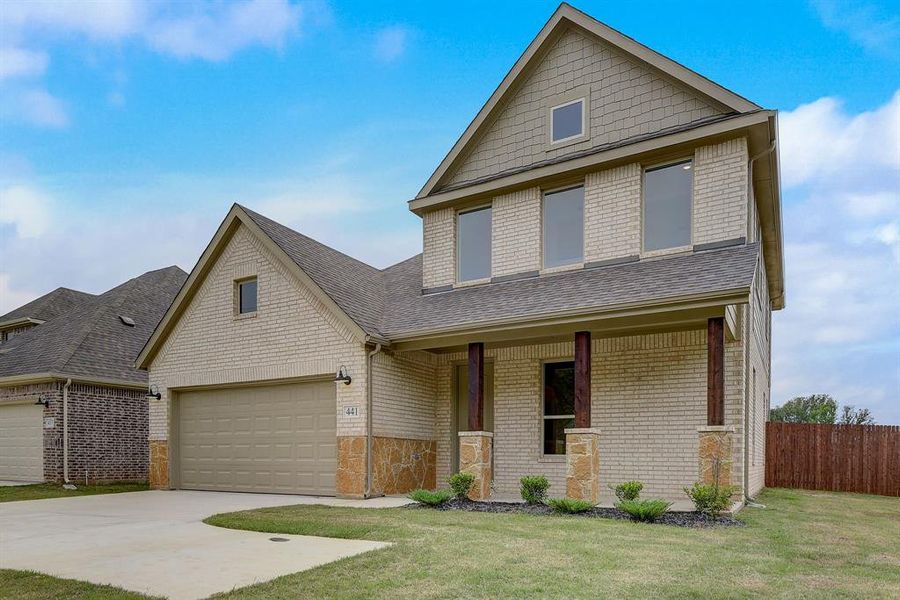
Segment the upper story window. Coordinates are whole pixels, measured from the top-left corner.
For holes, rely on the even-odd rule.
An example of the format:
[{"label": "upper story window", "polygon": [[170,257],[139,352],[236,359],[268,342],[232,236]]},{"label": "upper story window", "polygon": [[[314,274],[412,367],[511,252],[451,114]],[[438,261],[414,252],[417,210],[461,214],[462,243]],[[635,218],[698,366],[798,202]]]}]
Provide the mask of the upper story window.
[{"label": "upper story window", "polygon": [[238,314],[246,314],[255,313],[257,310],[257,302],[258,286],[256,277],[238,282],[237,285]]},{"label": "upper story window", "polygon": [[543,267],[548,268],[583,262],[583,232],[584,186],[577,187],[545,194],[543,205]]},{"label": "upper story window", "polygon": [[646,170],[644,174],[643,205],[643,251],[652,251],[687,246],[691,244],[692,199],[693,180],[692,160]]},{"label": "upper story window", "polygon": [[573,139],[584,135],[584,98],[580,98],[551,108],[551,143],[557,143]]},{"label": "upper story window", "polygon": [[463,282],[491,278],[491,223],[492,211],[490,206],[480,208],[458,213],[457,218],[457,273],[458,281]]}]

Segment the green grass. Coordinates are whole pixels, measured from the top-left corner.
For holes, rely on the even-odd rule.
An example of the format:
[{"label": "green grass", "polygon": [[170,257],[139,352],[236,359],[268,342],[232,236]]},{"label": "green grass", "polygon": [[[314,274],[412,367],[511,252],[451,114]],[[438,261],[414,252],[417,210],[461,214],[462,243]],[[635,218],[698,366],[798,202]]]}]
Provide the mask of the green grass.
[{"label": "green grass", "polygon": [[[767,490],[760,498],[768,509],[744,509],[739,515],[747,527],[699,530],[570,516],[540,516],[409,509],[357,509],[310,506],[278,507],[218,515],[206,519],[212,525],[257,531],[390,541],[395,545],[224,594],[221,598],[459,598],[546,598],[900,598],[900,498],[788,490]],[[18,582],[0,579],[2,591],[18,598]],[[54,597],[49,583],[46,597]]]},{"label": "green grass", "polygon": [[118,600],[147,599],[147,596],[127,591],[111,586],[98,585],[71,579],[63,579],[28,571],[0,570],[0,598],[14,598],[21,600],[68,599],[103,600]]},{"label": "green grass", "polygon": [[99,485],[79,486],[74,490],[66,490],[59,484],[40,484],[17,486],[0,486],[0,503],[17,501],[80,496],[127,492],[142,491],[149,489],[147,483],[115,483]]}]

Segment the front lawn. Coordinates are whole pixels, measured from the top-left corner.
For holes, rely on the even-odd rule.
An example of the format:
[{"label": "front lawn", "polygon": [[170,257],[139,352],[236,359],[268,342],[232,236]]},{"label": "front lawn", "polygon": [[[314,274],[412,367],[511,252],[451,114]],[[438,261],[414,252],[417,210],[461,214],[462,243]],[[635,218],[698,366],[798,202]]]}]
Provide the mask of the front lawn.
[{"label": "front lawn", "polygon": [[[359,509],[306,506],[279,507],[212,516],[208,524],[257,531],[390,541],[393,546],[224,594],[222,598],[445,598],[450,597],[483,598],[740,598],[745,597],[900,598],[900,498],[791,490],[769,490],[760,499],[768,509],[745,509],[738,515],[748,526],[694,529],[579,517],[500,514],[424,509]],[[23,589],[15,573],[0,573],[0,589],[14,597],[29,591],[32,597],[57,597],[63,590],[50,580],[40,595],[35,581]]]},{"label": "front lawn", "polygon": [[147,596],[127,591],[111,586],[98,585],[71,579],[63,579],[28,571],[0,570],[0,598],[14,598],[18,600],[71,599],[100,600],[138,600],[147,599]]},{"label": "front lawn", "polygon": [[99,485],[78,486],[75,490],[66,490],[59,484],[44,483],[40,484],[17,486],[0,486],[0,503],[5,502],[91,495],[141,491],[149,489],[147,483],[115,483]]}]

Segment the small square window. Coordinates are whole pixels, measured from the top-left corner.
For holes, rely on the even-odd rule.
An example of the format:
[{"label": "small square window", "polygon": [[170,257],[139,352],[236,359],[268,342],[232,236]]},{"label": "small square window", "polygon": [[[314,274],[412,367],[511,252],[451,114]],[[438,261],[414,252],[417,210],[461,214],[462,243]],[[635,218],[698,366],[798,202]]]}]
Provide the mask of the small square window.
[{"label": "small square window", "polygon": [[257,293],[258,287],[256,278],[247,280],[238,283],[238,310],[239,314],[245,314],[257,312]]},{"label": "small square window", "polygon": [[584,99],[580,99],[551,108],[551,142],[555,143],[582,136],[584,132]]}]

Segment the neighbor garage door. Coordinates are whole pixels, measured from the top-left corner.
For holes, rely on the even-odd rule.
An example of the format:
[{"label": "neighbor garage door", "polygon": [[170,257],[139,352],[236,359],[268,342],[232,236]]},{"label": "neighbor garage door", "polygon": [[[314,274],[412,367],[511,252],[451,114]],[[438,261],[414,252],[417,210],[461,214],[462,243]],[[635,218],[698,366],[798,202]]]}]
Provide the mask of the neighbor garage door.
[{"label": "neighbor garage door", "polygon": [[0,406],[0,480],[35,482],[43,481],[43,448],[42,437],[43,407],[32,403]]},{"label": "neighbor garage door", "polygon": [[178,394],[179,487],[189,489],[334,495],[336,463],[336,414],[335,383],[322,382],[183,392]]}]

